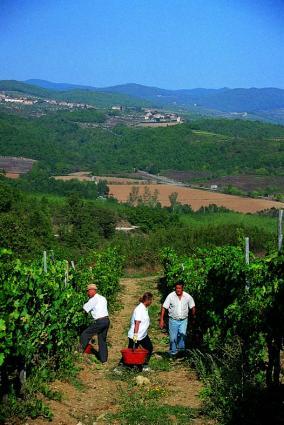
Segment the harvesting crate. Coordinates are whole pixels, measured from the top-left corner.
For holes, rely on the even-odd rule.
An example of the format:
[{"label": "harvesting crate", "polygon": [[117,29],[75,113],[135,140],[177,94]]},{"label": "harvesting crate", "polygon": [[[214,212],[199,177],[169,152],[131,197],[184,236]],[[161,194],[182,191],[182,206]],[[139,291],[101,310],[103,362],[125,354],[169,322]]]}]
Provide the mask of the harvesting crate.
[{"label": "harvesting crate", "polygon": [[123,361],[126,365],[142,365],[144,364],[148,354],[148,350],[140,347],[136,349],[130,348],[123,349],[121,350]]}]

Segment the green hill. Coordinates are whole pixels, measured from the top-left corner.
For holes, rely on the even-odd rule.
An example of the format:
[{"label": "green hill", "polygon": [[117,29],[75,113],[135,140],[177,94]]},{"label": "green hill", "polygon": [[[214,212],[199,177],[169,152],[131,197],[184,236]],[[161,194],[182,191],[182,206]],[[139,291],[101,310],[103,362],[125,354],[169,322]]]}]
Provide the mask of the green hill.
[{"label": "green hill", "polygon": [[247,122],[236,120],[200,120],[195,123],[163,128],[133,128],[118,126],[111,131],[101,128],[82,128],[77,124],[68,119],[68,114],[48,115],[34,120],[1,113],[0,118],[0,155],[21,156],[39,160],[50,167],[52,171],[58,173],[88,169],[97,173],[128,172],[135,168],[147,170],[155,173],[166,169],[193,171],[204,171],[214,175],[250,174],[284,175],[284,127],[257,122]]},{"label": "green hill", "polygon": [[0,80],[0,90],[2,91],[9,92],[13,92],[25,95],[35,96],[45,98],[47,98],[53,94],[48,90],[34,85],[33,85],[22,82],[15,80]]},{"label": "green hill", "polygon": [[51,88],[56,91],[75,89],[85,89],[98,92],[106,92],[123,94],[137,98],[146,100],[152,104],[157,105],[161,108],[166,108],[170,109],[181,108],[203,116],[221,116],[235,118],[238,113],[240,118],[247,118],[284,124],[284,90],[270,87],[264,88],[233,88],[207,89],[201,88],[173,90],[164,89],[157,87],[152,87],[134,83],[118,85],[109,87],[97,88],[89,86],[76,85],[65,83],[55,83],[47,81],[34,79],[26,81],[30,84],[45,88]]},{"label": "green hill", "polygon": [[149,101],[133,97],[126,94],[107,92],[99,92],[87,89],[76,89],[61,91],[50,89],[48,89],[14,80],[0,80],[0,91],[3,91],[23,95],[34,96],[46,99],[52,99],[60,101],[65,101],[81,103],[86,103],[101,108],[109,107],[113,105],[119,105],[131,107],[146,107],[152,105]]}]

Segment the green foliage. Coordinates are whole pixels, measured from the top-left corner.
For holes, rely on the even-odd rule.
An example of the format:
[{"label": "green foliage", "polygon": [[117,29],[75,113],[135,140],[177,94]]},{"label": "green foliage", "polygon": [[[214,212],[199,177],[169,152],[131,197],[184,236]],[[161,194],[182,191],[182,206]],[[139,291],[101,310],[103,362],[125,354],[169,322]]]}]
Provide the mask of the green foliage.
[{"label": "green foliage", "polygon": [[284,259],[282,255],[272,255],[263,259],[251,257],[250,265],[245,265],[243,250],[235,247],[218,247],[210,250],[198,250],[190,257],[179,257],[174,251],[167,249],[162,252],[162,259],[165,272],[167,289],[170,290],[176,280],[181,280],[185,283],[185,287],[193,296],[198,307],[197,326],[203,337],[204,349],[211,354],[213,363],[199,362],[199,367],[207,385],[204,395],[208,398],[209,406],[215,405],[214,414],[226,424],[238,419],[241,421],[243,412],[242,408],[252,393],[257,393],[265,383],[264,364],[267,354],[267,344],[275,338],[282,336],[284,332],[284,321],[283,312],[284,292],[283,269]]},{"label": "green foliage", "polygon": [[32,398],[28,398],[24,403],[19,401],[20,400],[15,397],[16,396],[12,394],[8,396],[6,403],[0,406],[0,420],[4,422],[8,418],[13,417],[17,417],[20,419],[24,419],[27,417],[34,419],[38,417],[42,417],[50,421],[52,420],[53,415],[49,408],[45,405],[43,401],[39,399]]},{"label": "green foliage", "polygon": [[12,206],[15,201],[17,197],[17,193],[16,195],[11,188],[5,186],[0,184],[0,213],[7,212],[11,210]]},{"label": "green foliage", "polygon": [[190,127],[195,130],[199,130],[206,131],[218,134],[226,135],[231,137],[244,138],[251,138],[255,140],[262,140],[268,138],[277,138],[281,133],[283,136],[283,126],[278,125],[274,125],[261,122],[237,120],[221,119],[203,119],[194,121],[190,125]]},{"label": "green foliage", "polygon": [[[231,212],[227,212],[222,209],[210,206],[197,212],[178,204],[173,212],[170,208],[153,207],[141,204],[134,208],[129,205],[116,203],[111,200],[96,200],[82,199],[82,195],[88,195],[85,191],[79,193],[81,183],[77,182],[78,190],[70,191],[67,197],[41,196],[39,194],[29,195],[15,188],[14,183],[7,179],[2,178],[0,182],[1,199],[0,224],[0,238],[4,247],[11,248],[20,258],[31,258],[41,254],[43,250],[53,249],[57,257],[74,260],[108,244],[116,247],[127,259],[128,267],[146,267],[149,271],[158,268],[160,263],[159,253],[162,246],[171,246],[179,253],[189,254],[199,247],[212,247],[238,243],[240,233],[250,237],[251,249],[257,252],[266,251],[276,244],[276,223],[275,218],[255,215],[248,215]],[[127,234],[116,232],[115,227],[121,221],[126,221],[138,227],[135,233]],[[99,193],[104,193],[108,186],[103,182],[96,185]]]},{"label": "green foliage", "polygon": [[140,403],[132,404],[119,413],[107,416],[107,419],[116,421],[119,420],[119,423],[125,425],[140,425],[144,423],[150,423],[154,425],[160,425],[161,423],[165,425],[173,425],[173,418],[176,425],[187,425],[193,422],[193,420],[197,415],[193,408],[181,406],[162,405],[159,403],[152,403],[142,407]]},{"label": "green foliage", "polygon": [[[27,119],[0,113],[0,151],[2,155],[23,156],[39,160],[50,168],[54,174],[88,169],[98,174],[117,172],[132,172],[134,168],[157,172],[168,169],[204,172],[209,175],[240,174],[256,173],[258,169],[269,175],[283,175],[283,145],[284,129],[280,126],[235,120],[206,120],[196,123],[164,128],[128,128],[121,125],[110,131],[100,128],[82,128],[70,119],[76,112],[63,114],[51,115]],[[195,128],[210,129],[210,132],[200,132]]]},{"label": "green foliage", "polygon": [[[165,217],[163,222],[155,221],[155,215],[149,217],[147,222],[143,222],[143,216],[136,219],[135,211],[130,215],[126,212],[128,219],[132,224],[137,225],[141,223],[142,229],[146,232],[141,234],[139,231],[131,235],[127,235],[120,233],[115,235],[110,244],[117,247],[122,254],[127,258],[127,266],[137,268],[143,268],[147,270],[154,270],[160,266],[160,251],[162,246],[168,246],[172,248],[180,255],[191,255],[198,248],[212,248],[217,246],[236,245],[239,243],[239,234],[250,236],[250,241],[251,249],[256,252],[265,252],[271,248],[276,246],[276,221],[270,218],[251,215],[223,212],[212,213],[212,212],[181,214],[176,210],[172,217],[169,210],[160,209]],[[165,211],[167,211],[168,219]],[[120,212],[121,215],[125,213]]]},{"label": "green foliage", "polygon": [[74,122],[93,123],[101,123],[105,122],[106,118],[106,115],[101,111],[100,111],[93,109],[77,109],[73,111],[61,111],[56,113],[57,117],[60,117]]},{"label": "green foliage", "polygon": [[[32,258],[47,249],[51,249],[62,258],[76,259],[81,255],[89,252],[103,245],[104,241],[113,237],[117,218],[117,214],[103,204],[96,205],[92,202],[81,199],[76,191],[72,192],[67,198],[62,198],[61,203],[55,203],[48,198],[32,197],[16,189],[12,189],[5,179],[0,182],[1,199],[0,204],[0,238],[2,246],[13,249],[14,252],[22,258]],[[99,188],[101,193],[108,189],[103,181]],[[80,182],[75,182],[76,186],[80,186]]]},{"label": "green foliage", "polygon": [[125,207],[124,214],[129,221],[133,224],[138,226],[143,231],[148,231],[159,228],[166,228],[179,222],[178,216],[174,214],[169,213],[166,209],[150,207],[144,204],[140,204],[135,208],[129,207]]},{"label": "green foliage", "polygon": [[101,245],[103,240],[109,239],[114,235],[115,229],[115,224],[117,219],[116,214],[102,206],[96,206],[81,199],[76,193],[68,197],[60,210],[59,210],[57,218],[58,224],[58,232],[59,236],[58,240],[59,244],[65,246],[69,252],[69,257],[72,253],[76,258],[82,253],[86,254],[96,247]]},{"label": "green foliage", "polygon": [[29,199],[21,192],[8,186],[4,182],[0,181],[0,192],[1,196],[0,207],[0,238],[2,246],[12,249],[23,256],[36,255],[45,248],[50,248],[54,242],[50,213],[47,203],[33,199]]},{"label": "green foliage", "polygon": [[[69,370],[72,360],[68,354],[72,352],[74,345],[82,328],[88,324],[89,320],[86,314],[82,311],[82,306],[86,300],[86,283],[91,282],[96,282],[100,293],[106,296],[111,306],[119,289],[119,279],[122,273],[122,258],[113,250],[109,249],[105,251],[93,253],[88,260],[76,264],[76,270],[67,267],[66,261],[53,260],[51,256],[48,260],[46,274],[40,261],[25,263],[18,259],[13,257],[11,251],[1,249],[0,256],[0,309],[1,313],[0,322],[0,342],[1,346],[0,369],[9,371],[10,367],[20,361],[27,369],[33,371],[40,370],[40,375],[33,372],[33,378],[28,381],[29,385],[23,389],[28,399],[37,390],[50,397],[58,397],[58,395],[50,392],[47,387],[43,385],[43,381],[51,378],[50,371],[55,371],[63,367]],[[29,416],[37,416],[42,408],[37,399],[35,405],[35,411],[28,403],[25,407],[28,411]]]},{"label": "green foliage", "polygon": [[119,278],[122,272],[122,264],[121,259],[114,250],[109,249],[101,253],[93,253],[89,260],[89,269],[85,262],[78,264],[76,271],[70,268],[66,278],[66,261],[48,261],[48,273],[44,272],[41,262],[24,263],[12,256],[10,251],[6,250],[1,251],[0,281],[1,285],[0,308],[1,314],[1,342],[3,346],[4,361],[8,355],[21,355],[26,363],[33,363],[41,358],[57,356],[56,358],[64,355],[65,350],[70,350],[81,326],[86,324],[86,319],[82,311],[82,305],[86,297],[85,290],[86,282],[91,281],[96,282],[101,293],[112,300],[119,289]]},{"label": "green foliage", "polygon": [[83,198],[95,200],[99,195],[107,194],[108,188],[106,184],[98,186],[93,182],[88,181],[83,182],[73,179],[66,181],[58,180],[52,177],[49,170],[39,166],[35,166],[32,171],[16,180],[9,183],[19,189],[27,192],[51,194],[61,196],[67,196],[73,193],[78,193]]}]

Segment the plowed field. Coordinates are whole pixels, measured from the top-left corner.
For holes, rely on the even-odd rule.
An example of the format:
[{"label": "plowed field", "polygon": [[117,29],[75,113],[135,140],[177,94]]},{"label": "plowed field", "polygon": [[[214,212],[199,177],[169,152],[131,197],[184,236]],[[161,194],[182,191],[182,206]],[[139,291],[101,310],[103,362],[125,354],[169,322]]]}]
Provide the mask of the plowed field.
[{"label": "plowed field", "polygon": [[[245,213],[252,213],[273,207],[278,208],[284,208],[284,203],[262,199],[257,199],[223,194],[221,193],[176,186],[172,185],[156,184],[151,184],[147,186],[153,194],[156,188],[159,192],[158,199],[162,206],[170,206],[169,195],[174,192],[178,193],[177,201],[183,204],[189,204],[195,210],[197,210],[203,206],[207,206],[210,204],[214,204],[225,207],[232,210]],[[126,202],[133,186],[129,184],[120,185],[116,184],[110,184],[110,194],[121,202]],[[139,192],[142,196],[144,191],[143,186],[139,186]]]}]

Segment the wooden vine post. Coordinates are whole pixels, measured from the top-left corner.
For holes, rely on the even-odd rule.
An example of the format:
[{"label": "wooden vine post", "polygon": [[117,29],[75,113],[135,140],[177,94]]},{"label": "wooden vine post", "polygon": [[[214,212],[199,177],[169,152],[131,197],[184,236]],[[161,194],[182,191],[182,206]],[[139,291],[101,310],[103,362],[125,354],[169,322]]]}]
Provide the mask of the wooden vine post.
[{"label": "wooden vine post", "polygon": [[45,273],[47,273],[47,252],[45,251],[43,251],[43,268]]},{"label": "wooden vine post", "polygon": [[245,240],[245,263],[248,265],[250,261],[249,254],[249,237],[246,237]]},{"label": "wooden vine post", "polygon": [[283,209],[279,210],[278,223],[278,252],[281,252],[282,248],[283,238],[282,228],[283,210],[281,210]]}]

